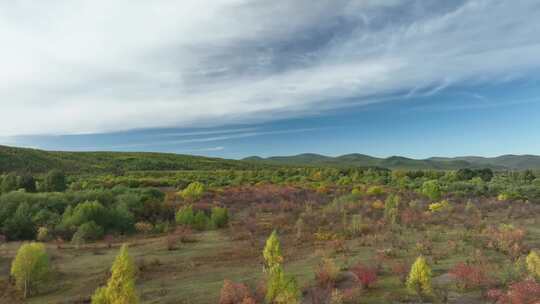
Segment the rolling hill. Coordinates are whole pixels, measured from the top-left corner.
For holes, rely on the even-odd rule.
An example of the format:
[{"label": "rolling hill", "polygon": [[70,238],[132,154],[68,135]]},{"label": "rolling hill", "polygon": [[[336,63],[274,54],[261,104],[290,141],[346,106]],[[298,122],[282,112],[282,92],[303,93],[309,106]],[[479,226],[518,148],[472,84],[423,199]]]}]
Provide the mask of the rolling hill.
[{"label": "rolling hill", "polygon": [[125,152],[69,152],[47,151],[34,149],[0,146],[0,172],[21,171],[36,173],[43,173],[55,168],[66,172],[79,173],[99,173],[116,172],[120,170],[130,171],[143,170],[184,170],[249,169],[264,167],[269,165],[242,161],[198,156],[163,153]]},{"label": "rolling hill", "polygon": [[242,170],[264,168],[270,168],[278,166],[317,166],[340,167],[379,167],[391,169],[429,170],[454,170],[462,168],[490,168],[496,170],[509,170],[540,169],[540,156],[530,155],[505,155],[491,158],[471,156],[450,158],[444,157],[434,157],[426,159],[415,159],[398,156],[393,156],[386,158],[379,158],[361,154],[349,154],[333,157],[311,153],[288,156],[279,156],[264,158],[256,156],[249,157],[242,160],[235,160],[168,153],[130,152],[70,152],[52,151],[4,146],[0,146],[0,172],[23,171],[35,173],[42,173],[54,169],[59,169],[69,173],[110,173],[119,171],[158,170],[210,170],[229,169]]},{"label": "rolling hill", "polygon": [[505,155],[491,158],[470,156],[450,158],[442,157],[434,157],[426,159],[415,159],[398,156],[393,156],[386,158],[379,158],[361,154],[350,154],[334,157],[327,156],[309,153],[290,156],[280,156],[264,158],[255,156],[246,158],[243,160],[255,163],[261,163],[277,165],[333,166],[338,167],[382,167],[390,169],[411,169],[454,170],[464,168],[490,168],[496,170],[509,170],[540,169],[540,156],[530,155]]}]

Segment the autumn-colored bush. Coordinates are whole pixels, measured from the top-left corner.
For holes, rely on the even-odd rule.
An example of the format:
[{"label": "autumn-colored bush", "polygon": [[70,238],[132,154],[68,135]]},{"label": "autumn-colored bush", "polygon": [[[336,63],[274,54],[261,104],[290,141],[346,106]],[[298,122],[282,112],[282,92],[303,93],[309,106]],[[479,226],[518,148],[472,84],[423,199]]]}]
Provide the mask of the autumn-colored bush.
[{"label": "autumn-colored bush", "polygon": [[222,288],[220,294],[219,304],[242,304],[255,303],[252,297],[248,287],[244,284],[239,283],[235,283],[229,280],[225,280]]},{"label": "autumn-colored bush", "polygon": [[153,226],[151,223],[145,222],[138,222],[134,225],[136,232],[147,234],[151,232],[153,228]]},{"label": "autumn-colored bush", "polygon": [[527,279],[510,285],[506,293],[500,290],[495,289],[488,291],[487,296],[488,298],[498,304],[538,304],[540,299],[540,284],[531,279]]},{"label": "autumn-colored bush", "polygon": [[485,236],[487,237],[488,241],[487,245],[508,255],[513,259],[517,259],[526,249],[523,242],[525,238],[526,234],[526,230],[519,228],[514,227],[513,225],[502,224],[497,227],[490,227],[484,231]]},{"label": "autumn-colored bush", "polygon": [[335,264],[334,260],[329,258],[324,258],[319,264],[317,269],[315,273],[317,284],[321,287],[330,287],[334,285],[338,276],[339,272],[339,268]]},{"label": "autumn-colored bush", "polygon": [[491,281],[483,267],[479,265],[472,265],[461,262],[452,267],[449,272],[450,275],[455,278],[457,283],[458,287],[464,290],[478,288],[487,286]]},{"label": "autumn-colored bush", "polygon": [[355,265],[351,270],[355,275],[358,281],[363,288],[369,288],[373,286],[377,281],[378,280],[377,271],[375,268],[366,266],[362,264],[358,263],[360,264]]}]

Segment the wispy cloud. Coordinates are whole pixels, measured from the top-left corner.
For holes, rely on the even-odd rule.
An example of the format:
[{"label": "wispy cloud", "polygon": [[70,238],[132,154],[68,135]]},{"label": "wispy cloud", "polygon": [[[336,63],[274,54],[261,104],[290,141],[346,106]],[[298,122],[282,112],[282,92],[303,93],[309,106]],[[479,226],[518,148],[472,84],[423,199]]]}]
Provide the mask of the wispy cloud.
[{"label": "wispy cloud", "polygon": [[[156,140],[150,141],[146,138],[133,139],[127,144],[104,144],[97,146],[83,146],[79,145],[75,146],[63,145],[62,150],[82,151],[93,150],[91,151],[106,150],[121,150],[143,148],[157,148],[171,146],[184,146],[187,144],[217,142],[225,142],[238,139],[263,136],[271,135],[300,133],[314,131],[324,129],[322,128],[297,128],[299,129],[276,130],[264,130],[249,132],[234,133],[216,136],[206,136],[183,139],[174,139]],[[187,148],[174,151],[178,152],[192,152],[215,151],[219,151],[224,149],[223,145],[218,147],[204,148]],[[211,130],[207,132],[199,132],[203,135],[213,134]],[[156,136],[155,138],[160,138],[160,136]],[[251,128],[246,128],[244,129],[248,130]]]},{"label": "wispy cloud", "polygon": [[[410,98],[419,94],[435,95],[456,85],[470,85],[515,79],[540,70],[540,5],[534,0],[510,1],[484,0],[434,1],[410,0],[369,1],[361,0],[298,0],[250,1],[246,0],[114,1],[99,0],[82,2],[57,0],[53,1],[0,1],[0,110],[0,135],[43,134],[67,134],[116,131],[143,128],[177,126],[216,126],[234,123],[251,123],[317,113],[326,109],[373,102],[398,93]],[[258,133],[253,129],[244,134]]]}]

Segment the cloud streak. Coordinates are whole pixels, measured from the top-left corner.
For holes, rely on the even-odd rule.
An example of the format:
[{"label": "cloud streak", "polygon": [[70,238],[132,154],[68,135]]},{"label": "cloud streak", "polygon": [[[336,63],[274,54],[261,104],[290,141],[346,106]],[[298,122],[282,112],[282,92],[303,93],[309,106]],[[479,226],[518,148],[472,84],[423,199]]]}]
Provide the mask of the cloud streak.
[{"label": "cloud streak", "polygon": [[434,95],[455,85],[473,85],[526,77],[540,68],[540,5],[534,0],[509,1],[483,0],[432,2],[416,0],[363,1],[325,0],[321,1],[299,0],[251,1],[245,0],[179,1],[97,1],[79,2],[56,0],[52,1],[0,1],[0,39],[4,42],[0,52],[0,136],[39,134],[74,134],[175,126],[206,127],[240,123],[253,123],[319,113],[326,110],[356,104],[365,104],[398,94],[405,98]]}]

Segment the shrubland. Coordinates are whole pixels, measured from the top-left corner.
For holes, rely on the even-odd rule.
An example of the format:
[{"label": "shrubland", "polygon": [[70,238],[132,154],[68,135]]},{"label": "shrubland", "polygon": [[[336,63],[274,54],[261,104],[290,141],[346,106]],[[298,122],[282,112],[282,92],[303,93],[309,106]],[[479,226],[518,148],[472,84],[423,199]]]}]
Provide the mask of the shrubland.
[{"label": "shrubland", "polygon": [[[37,174],[6,172],[1,176],[0,215],[0,273],[6,280],[0,282],[1,300],[16,303],[25,295],[31,303],[71,301],[102,303],[231,303],[408,303],[416,301],[462,303],[533,303],[538,299],[540,232],[540,174],[531,171],[495,172],[488,169],[447,171],[409,171],[374,168],[278,168],[162,171],[132,171],[73,175],[56,171]],[[35,270],[22,271],[20,260],[35,259]],[[126,300],[113,300],[124,295]]]}]

